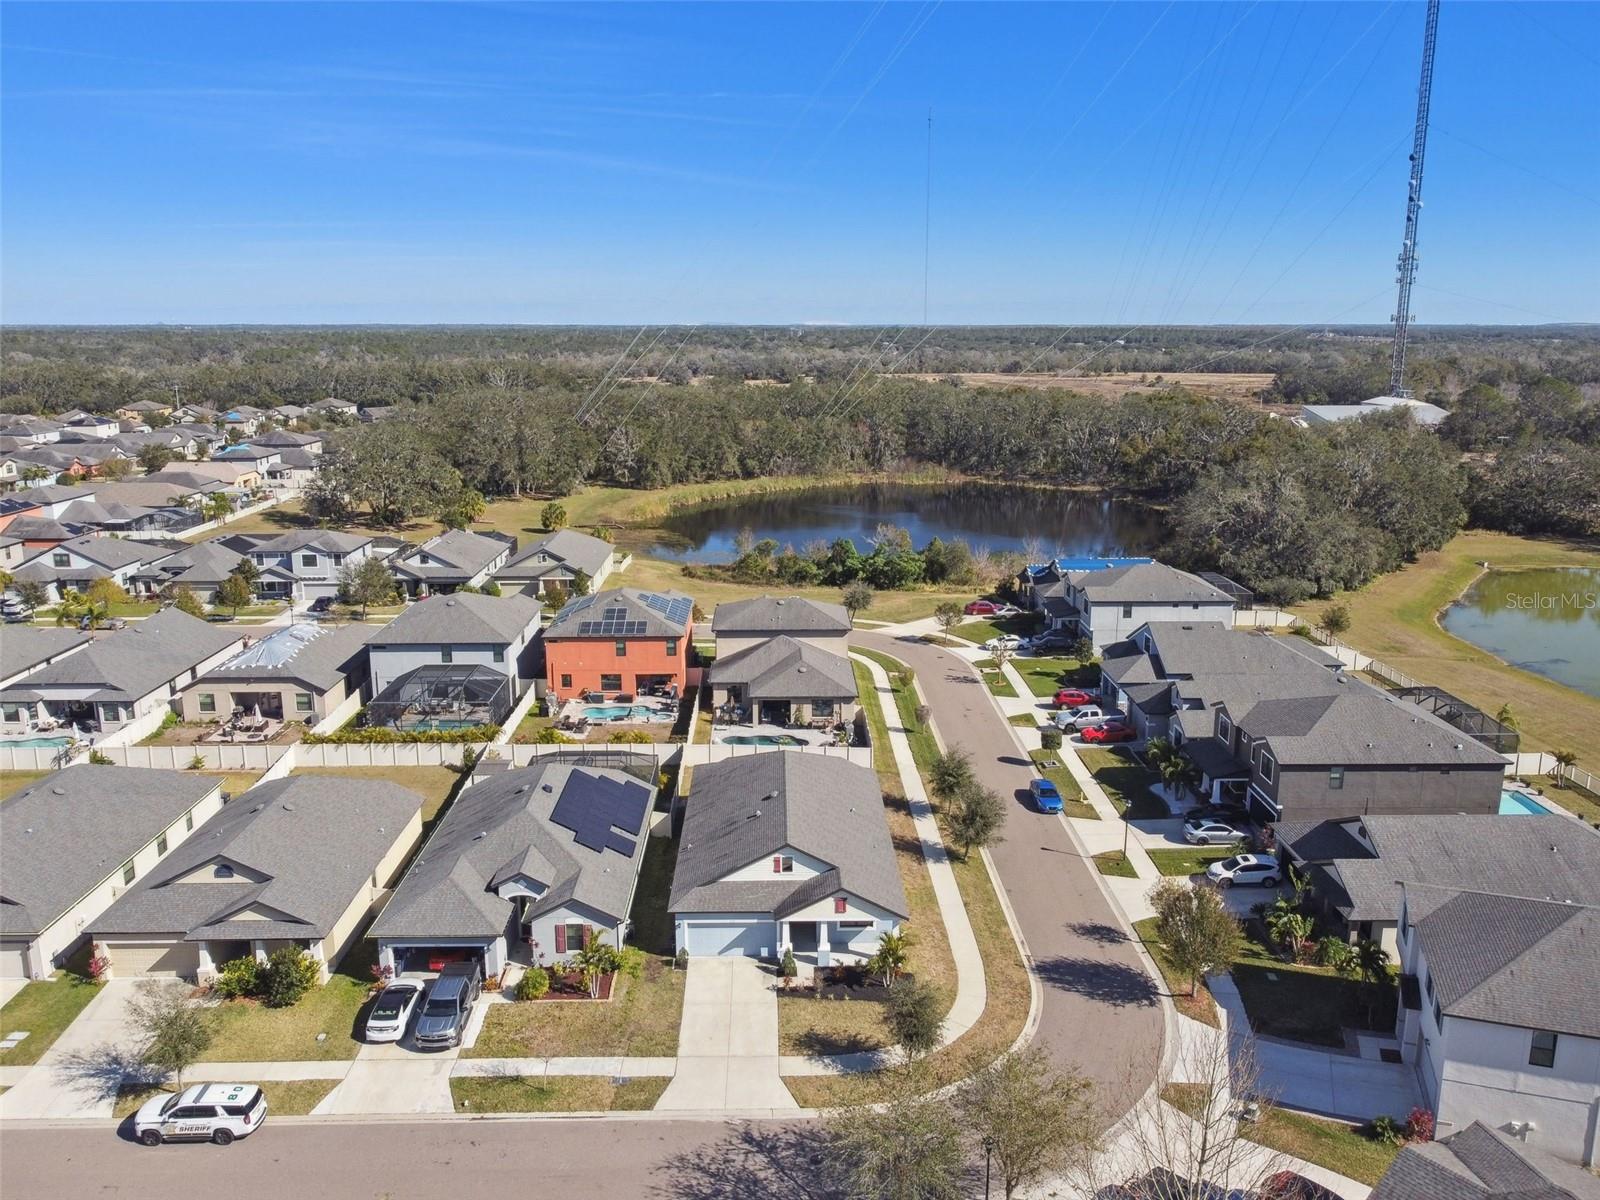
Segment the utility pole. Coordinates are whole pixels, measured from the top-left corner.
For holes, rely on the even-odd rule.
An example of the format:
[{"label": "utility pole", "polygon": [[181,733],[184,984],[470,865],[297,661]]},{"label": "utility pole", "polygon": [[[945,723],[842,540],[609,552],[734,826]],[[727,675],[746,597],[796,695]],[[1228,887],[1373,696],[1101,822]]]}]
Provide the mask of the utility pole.
[{"label": "utility pole", "polygon": [[1389,393],[1397,397],[1410,397],[1404,381],[1408,330],[1411,320],[1410,301],[1417,270],[1417,229],[1422,202],[1421,194],[1431,94],[1439,4],[1439,0],[1428,0],[1413,149],[1409,157],[1408,198],[1404,237],[1398,261],[1398,294],[1396,310],[1392,318],[1394,326],[1392,360]]}]

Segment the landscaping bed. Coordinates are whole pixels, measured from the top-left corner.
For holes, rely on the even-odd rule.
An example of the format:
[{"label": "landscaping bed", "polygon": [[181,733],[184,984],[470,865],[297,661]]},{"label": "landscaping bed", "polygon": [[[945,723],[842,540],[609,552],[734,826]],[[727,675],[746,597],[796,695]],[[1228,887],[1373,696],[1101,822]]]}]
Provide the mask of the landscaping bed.
[{"label": "landscaping bed", "polygon": [[623,1079],[619,1082],[608,1076],[549,1076],[537,1078],[460,1076],[451,1078],[450,1085],[456,1112],[467,1113],[575,1112],[638,1111],[652,1109],[670,1082],[670,1077],[643,1077]]}]

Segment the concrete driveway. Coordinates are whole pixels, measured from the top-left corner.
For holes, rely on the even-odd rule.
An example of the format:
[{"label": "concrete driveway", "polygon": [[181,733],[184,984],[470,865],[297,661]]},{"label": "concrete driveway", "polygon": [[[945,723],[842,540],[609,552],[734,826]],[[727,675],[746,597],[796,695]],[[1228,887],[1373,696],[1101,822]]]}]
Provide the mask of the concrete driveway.
[{"label": "concrete driveway", "polygon": [[19,1118],[110,1118],[117,1093],[125,1073],[137,1073],[136,1052],[138,1037],[129,1020],[128,1005],[140,986],[139,980],[116,980],[108,981],[35,1066],[0,1098],[0,1116]]},{"label": "concrete driveway", "polygon": [[23,978],[0,978],[0,1008],[10,1002],[30,981]]},{"label": "concrete driveway", "polygon": [[798,1106],[779,1076],[777,995],[774,976],[752,958],[692,958],[688,971],[680,1031],[676,1074],[656,1106],[657,1110],[795,1110]]}]

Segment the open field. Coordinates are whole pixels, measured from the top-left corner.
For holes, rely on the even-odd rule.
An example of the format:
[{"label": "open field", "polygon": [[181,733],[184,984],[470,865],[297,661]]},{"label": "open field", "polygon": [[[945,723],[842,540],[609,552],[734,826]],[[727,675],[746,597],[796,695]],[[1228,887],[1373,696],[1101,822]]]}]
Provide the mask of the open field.
[{"label": "open field", "polygon": [[1444,688],[1493,715],[1506,703],[1516,712],[1525,750],[1569,748],[1577,752],[1580,764],[1593,771],[1600,767],[1600,700],[1513,666],[1447,633],[1437,624],[1437,615],[1475,581],[1485,560],[1497,569],[1595,566],[1600,563],[1600,543],[1575,539],[1533,538],[1470,530],[1400,571],[1381,577],[1359,591],[1341,594],[1332,601],[1313,601],[1294,610],[1313,623],[1328,603],[1347,603],[1352,626],[1340,639],[1422,682]]},{"label": "open field", "polygon": [[[1046,373],[963,372],[956,375],[966,385],[978,387],[1023,388],[1038,390],[1062,390],[1107,399],[1117,399],[1130,392],[1148,392],[1178,385],[1201,394],[1242,401],[1257,402],[1261,393],[1271,386],[1275,377],[1272,373],[1178,372],[1163,374],[1123,372],[1084,376],[1074,376]],[[921,374],[908,377],[928,381],[935,381],[949,377],[941,374]],[[1268,406],[1293,411],[1296,406]]]}]

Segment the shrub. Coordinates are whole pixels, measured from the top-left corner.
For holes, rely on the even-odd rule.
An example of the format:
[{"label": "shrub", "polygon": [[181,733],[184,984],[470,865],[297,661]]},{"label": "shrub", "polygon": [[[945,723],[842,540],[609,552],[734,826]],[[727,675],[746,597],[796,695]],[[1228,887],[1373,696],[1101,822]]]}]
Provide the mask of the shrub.
[{"label": "shrub", "polygon": [[680,949],[674,957],[674,965],[677,970],[686,970],[688,963],[689,957],[686,949]]},{"label": "shrub", "polygon": [[651,742],[650,734],[642,730],[626,730],[612,733],[608,740],[613,743],[647,744]]},{"label": "shrub", "polygon": [[637,979],[641,976],[646,956],[643,950],[632,946],[625,946],[620,952],[617,958],[617,970],[631,979]]},{"label": "shrub", "polygon": [[1389,1114],[1381,1114],[1369,1121],[1365,1131],[1369,1138],[1387,1145],[1398,1146],[1405,1141],[1405,1132],[1401,1125]]},{"label": "shrub", "polygon": [[1354,952],[1348,942],[1338,937],[1329,936],[1318,940],[1316,947],[1316,960],[1319,965],[1343,972],[1350,962]]},{"label": "shrub", "polygon": [[91,981],[98,982],[102,980],[111,966],[111,961],[101,948],[95,947],[92,951],[87,963],[87,973]]},{"label": "shrub", "polygon": [[550,986],[549,973],[542,967],[532,966],[523,975],[517,984],[516,997],[519,1001],[531,1001],[539,999],[548,993]]},{"label": "shrub", "polygon": [[192,757],[188,765],[188,770],[199,771],[203,770],[209,765],[203,753],[196,752]]},{"label": "shrub", "polygon": [[98,750],[91,750],[88,759],[89,763],[95,765],[113,765],[113,759],[109,756]]},{"label": "shrub", "polygon": [[499,725],[489,724],[457,729],[404,731],[382,726],[368,726],[341,729],[325,735],[307,734],[301,739],[304,744],[387,744],[410,743],[444,744],[485,743],[492,741],[499,732]]},{"label": "shrub", "polygon": [[262,1000],[269,1008],[292,1007],[312,987],[317,984],[319,975],[318,965],[307,952],[292,946],[286,946],[272,952],[269,957],[261,987]]},{"label": "shrub", "polygon": [[944,1021],[940,1013],[940,998],[936,990],[924,981],[914,979],[892,990],[888,1004],[887,1023],[894,1036],[910,1057],[920,1057],[936,1048],[939,1042]]},{"label": "shrub", "polygon": [[791,948],[786,946],[780,968],[780,975],[786,980],[795,978],[798,973],[797,965]]},{"label": "shrub", "polygon": [[223,963],[212,986],[215,993],[223,999],[234,999],[258,996],[262,985],[262,966],[254,956],[246,956]]},{"label": "shrub", "polygon": [[1408,1116],[1405,1127],[1406,1139],[1412,1142],[1428,1142],[1433,1140],[1435,1129],[1435,1116],[1431,1109],[1420,1106],[1412,1108]]},{"label": "shrub", "polygon": [[1060,751],[1064,741],[1064,736],[1060,728],[1050,724],[1041,730],[1041,744],[1043,749],[1051,751]]},{"label": "shrub", "polygon": [[567,735],[552,727],[546,727],[539,730],[532,741],[537,744],[576,744],[578,740]]}]

